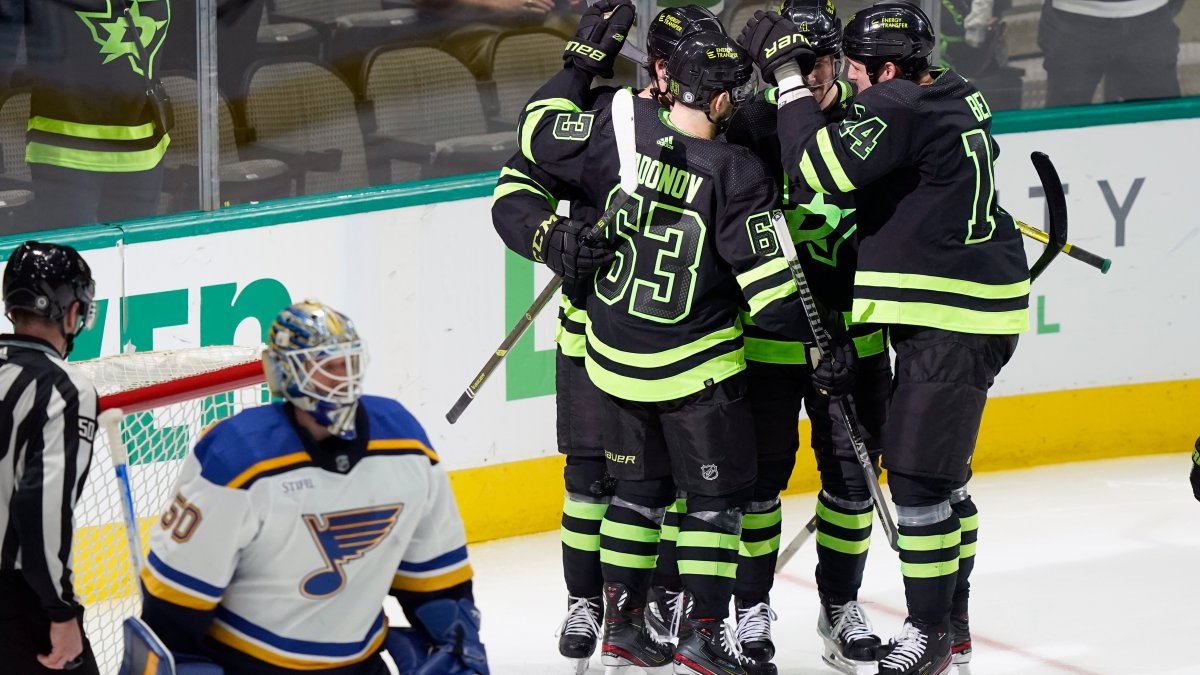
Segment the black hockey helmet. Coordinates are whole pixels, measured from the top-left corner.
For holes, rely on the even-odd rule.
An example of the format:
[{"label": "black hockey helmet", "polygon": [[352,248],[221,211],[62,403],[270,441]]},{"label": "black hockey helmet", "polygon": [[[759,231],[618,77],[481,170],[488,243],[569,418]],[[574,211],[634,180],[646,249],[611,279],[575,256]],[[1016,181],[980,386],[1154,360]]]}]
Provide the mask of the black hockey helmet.
[{"label": "black hockey helmet", "polygon": [[671,7],[664,9],[658,13],[648,29],[647,48],[652,59],[669,59],[674,50],[683,39],[698,32],[714,31],[725,35],[724,25],[709,10],[697,5],[688,5],[679,7]]},{"label": "black hockey helmet", "polygon": [[833,0],[783,0],[779,10],[780,15],[792,21],[809,42],[814,53],[819,57],[828,55],[839,56],[842,50],[842,24],[836,13],[836,9]]},{"label": "black hockey helmet", "polygon": [[699,108],[708,112],[712,98],[721,92],[729,91],[734,105],[741,104],[753,96],[755,90],[753,62],[748,53],[731,38],[721,33],[701,32],[688,37],[681,41],[668,61],[667,68],[669,92],[675,100],[691,107]]},{"label": "black hockey helmet", "polygon": [[843,49],[846,56],[866,65],[874,84],[879,68],[891,61],[909,78],[928,69],[930,56],[934,50],[935,36],[930,19],[919,7],[902,0],[881,0],[873,5],[852,15],[847,23],[843,38]]},{"label": "black hockey helmet", "polygon": [[14,309],[29,312],[60,323],[73,302],[79,302],[81,324],[75,328],[74,336],[94,323],[96,309],[93,302],[95,287],[90,268],[80,254],[70,246],[29,241],[18,246],[10,257],[3,275],[3,299],[6,315],[10,316]]}]

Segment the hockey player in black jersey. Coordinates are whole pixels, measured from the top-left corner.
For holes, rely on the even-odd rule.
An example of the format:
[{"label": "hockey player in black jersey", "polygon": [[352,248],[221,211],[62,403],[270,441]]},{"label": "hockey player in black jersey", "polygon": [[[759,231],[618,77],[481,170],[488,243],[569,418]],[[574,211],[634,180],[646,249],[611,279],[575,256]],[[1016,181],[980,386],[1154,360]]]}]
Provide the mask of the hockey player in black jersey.
[{"label": "hockey player in black jersey", "polygon": [[[596,646],[602,603],[600,596],[603,582],[600,569],[599,526],[611,494],[612,480],[606,473],[603,452],[600,395],[584,370],[584,330],[590,285],[577,282],[612,254],[586,242],[573,241],[583,223],[594,221],[602,210],[578,190],[539,170],[533,146],[526,142],[504,167],[496,188],[492,212],[494,225],[508,246],[525,257],[544,261],[565,279],[559,319],[556,389],[559,451],[567,455],[562,530],[563,567],[568,596],[568,611],[559,631],[559,652],[584,670]],[[587,9],[574,42],[594,46],[590,54],[604,53],[604,59],[582,59],[578,47],[565,51],[565,66],[534,94],[521,118],[521,129],[534,129],[543,117],[608,107],[616,87],[591,87],[595,75],[609,75],[620,43],[614,36],[626,34],[633,17],[630,2],[603,0]],[[651,85],[639,93],[639,97],[663,99],[667,58],[681,39],[699,31],[724,29],[711,13],[693,5],[662,10],[648,29],[648,48],[651,58]],[[556,218],[555,232],[561,236],[549,242],[557,251],[534,251],[538,228],[562,199],[570,202],[571,218]]]},{"label": "hockey player in black jersey", "polygon": [[[662,667],[671,659],[671,648],[653,640],[644,628],[643,611],[665,506],[674,499],[676,486],[688,493],[688,512],[679,530],[679,567],[693,603],[688,621],[693,633],[674,650],[677,672],[741,674],[758,665],[738,654],[724,626],[736,568],[742,508],[754,480],[753,432],[745,383],[738,305],[745,303],[759,324],[797,340],[808,335],[795,290],[771,227],[779,196],[763,165],[748,152],[713,139],[739,99],[747,97],[752,68],[744,52],[723,34],[701,33],[684,39],[669,62],[670,92],[675,103],[669,113],[647,100],[636,108],[639,189],[615,220],[616,259],[597,274],[588,310],[586,366],[592,381],[607,395],[605,448],[610,472],[619,480],[599,533],[607,603],[603,657],[610,666]],[[591,203],[606,204],[617,181],[617,160],[609,109],[546,116],[529,134],[538,170],[585,193]]]},{"label": "hockey player in black jersey", "polygon": [[[857,191],[859,250],[851,320],[887,325],[896,361],[888,419],[884,427],[883,462],[897,509],[901,558],[909,616],[902,633],[883,649],[878,671],[884,675],[936,675],[951,670],[951,645],[970,647],[966,619],[966,581],[973,562],[977,512],[965,488],[988,389],[1015,349],[1018,334],[1028,328],[1029,271],[1015,221],[996,202],[993,168],[997,147],[991,135],[991,112],[981,92],[955,72],[928,66],[935,40],[929,19],[911,3],[884,0],[850,18],[843,39],[850,75],[860,89],[845,121],[829,126],[795,68],[777,65],[782,157],[790,179],[823,194]],[[747,26],[748,35],[769,35],[759,23],[784,24],[787,19],[765,14]],[[769,39],[752,41],[748,46],[761,65],[771,62]],[[834,368],[853,375],[853,351],[837,349]]]},{"label": "hockey player in black jersey", "polygon": [[[857,600],[870,541],[873,501],[836,404],[809,381],[812,373],[803,344],[784,340],[744,319],[750,394],[754,409],[759,468],[753,499],[743,520],[743,542],[735,591],[739,640],[747,656],[769,661],[775,652],[770,629],[774,615],[769,604],[782,527],[779,496],[791,477],[800,440],[797,425],[802,401],[812,423],[812,443],[823,488],[818,497],[816,582],[821,603],[817,629],[825,644],[824,660],[845,673],[873,665],[879,641]],[[787,181],[780,161],[776,114],[776,88],[739,110],[726,136],[730,142],[746,146],[767,163],[784,193],[784,209],[807,278],[817,300],[838,316],[849,313],[857,254],[857,218],[853,194],[826,195],[813,192],[806,184]],[[838,77],[843,67],[842,25],[831,0],[786,0],[780,10],[808,41],[816,60],[804,81],[830,124],[843,120],[852,101],[853,88]],[[877,326],[837,326],[850,334],[857,353],[857,377],[852,390],[868,452],[877,460],[890,385],[890,366],[882,332]]]}]

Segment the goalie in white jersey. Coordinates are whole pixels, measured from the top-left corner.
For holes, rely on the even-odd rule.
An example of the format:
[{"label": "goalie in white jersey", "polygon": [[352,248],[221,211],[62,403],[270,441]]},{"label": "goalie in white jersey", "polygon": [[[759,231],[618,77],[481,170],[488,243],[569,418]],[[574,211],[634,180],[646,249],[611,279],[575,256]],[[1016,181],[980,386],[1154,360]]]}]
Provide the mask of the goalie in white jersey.
[{"label": "goalie in white jersey", "polygon": [[[175,656],[178,672],[188,672],[189,654],[220,665],[229,674],[269,674],[305,671],[344,675],[381,675],[389,672],[379,653],[386,644],[404,674],[487,674],[486,656],[480,642],[463,526],[446,475],[420,424],[402,405],[390,399],[360,395],[366,352],[350,320],[322,303],[307,301],[286,308],[271,327],[264,361],[269,385],[285,402],[246,410],[211,427],[186,459],[173,500],[152,533],[150,552],[142,573],[145,601],[142,618]],[[381,604],[389,592],[398,599],[414,630],[390,632]],[[128,644],[126,668],[142,673],[131,659]]]}]

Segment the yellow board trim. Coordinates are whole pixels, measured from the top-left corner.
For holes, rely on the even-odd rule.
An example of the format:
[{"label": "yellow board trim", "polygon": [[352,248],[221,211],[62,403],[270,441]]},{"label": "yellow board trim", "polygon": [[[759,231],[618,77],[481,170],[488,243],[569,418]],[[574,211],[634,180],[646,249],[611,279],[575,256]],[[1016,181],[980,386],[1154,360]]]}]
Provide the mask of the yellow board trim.
[{"label": "yellow board trim", "polygon": [[473,572],[472,567],[468,564],[444,574],[431,577],[414,577],[395,575],[391,586],[393,590],[413,592],[432,592],[447,589],[465,582],[473,578]]},{"label": "yellow board trim", "polygon": [[220,626],[214,624],[209,630],[208,635],[219,642],[259,660],[280,667],[306,671],[330,669],[352,665],[361,662],[374,655],[381,647],[388,629],[387,621],[364,653],[351,659],[342,661],[309,661],[282,655],[264,649]]}]

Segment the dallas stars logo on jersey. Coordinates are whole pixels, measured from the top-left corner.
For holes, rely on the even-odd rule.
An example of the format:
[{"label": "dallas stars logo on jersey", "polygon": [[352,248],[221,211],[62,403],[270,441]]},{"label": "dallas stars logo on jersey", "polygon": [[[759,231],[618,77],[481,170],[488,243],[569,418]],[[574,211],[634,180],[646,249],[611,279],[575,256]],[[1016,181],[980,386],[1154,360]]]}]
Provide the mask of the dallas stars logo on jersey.
[{"label": "dallas stars logo on jersey", "polygon": [[[150,60],[152,65],[155,56],[165,40],[171,13],[169,0],[125,0],[114,5],[114,0],[106,0],[106,10],[93,12],[77,11],[77,15],[87,26],[106,64],[126,56],[131,69],[139,75],[153,77],[153,65],[149,66],[151,71],[147,76],[142,58]],[[130,11],[127,20],[124,9],[126,2]]]}]

